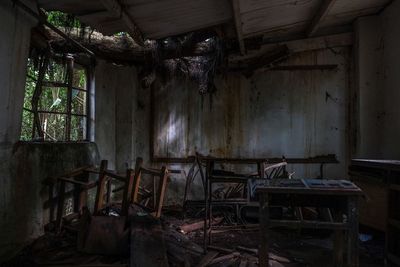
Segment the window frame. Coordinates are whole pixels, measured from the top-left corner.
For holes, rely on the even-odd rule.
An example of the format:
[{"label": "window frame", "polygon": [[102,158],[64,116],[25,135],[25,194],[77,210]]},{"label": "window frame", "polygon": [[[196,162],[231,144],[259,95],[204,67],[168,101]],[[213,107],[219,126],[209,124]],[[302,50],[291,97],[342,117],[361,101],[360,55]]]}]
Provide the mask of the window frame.
[{"label": "window frame", "polygon": [[[47,54],[41,56],[38,73],[37,77],[31,77],[27,70],[27,79],[31,79],[35,84],[34,95],[31,101],[31,109],[23,107],[23,110],[30,113],[33,117],[32,124],[31,139],[26,141],[53,142],[69,142],[73,143],[80,142],[88,142],[93,141],[93,134],[94,126],[92,122],[94,115],[94,100],[93,96],[94,84],[93,65],[91,61],[81,60],[79,55],[69,54]],[[67,102],[64,106],[66,110],[62,111],[41,110],[39,107],[43,91],[49,88],[57,88],[67,90]],[[40,118],[42,114],[54,114],[66,116],[64,128],[64,138],[57,140],[48,140],[53,138],[42,129],[43,124]],[[48,68],[49,60],[60,61],[65,61],[65,65],[66,77],[65,81],[45,81],[44,76]],[[72,134],[72,122],[73,118],[85,118],[85,124],[82,139],[75,140],[71,140]],[[85,92],[85,99],[84,114],[76,113],[72,112],[73,108],[73,91]],[[75,65],[79,65],[84,71],[86,77],[85,88],[81,88],[78,86],[74,86],[74,75]],[[36,93],[36,102],[34,107],[34,98]],[[24,100],[26,96],[26,88],[25,86]]]}]

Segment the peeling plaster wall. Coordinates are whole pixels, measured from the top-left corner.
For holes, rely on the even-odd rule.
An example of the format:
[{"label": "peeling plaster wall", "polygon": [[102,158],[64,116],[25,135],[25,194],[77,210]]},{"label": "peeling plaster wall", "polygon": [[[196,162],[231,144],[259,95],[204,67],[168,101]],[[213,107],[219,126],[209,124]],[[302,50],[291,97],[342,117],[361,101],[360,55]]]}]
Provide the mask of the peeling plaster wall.
[{"label": "peeling plaster wall", "polygon": [[[289,59],[286,65],[338,64],[338,70],[290,71],[271,71],[255,74],[249,80],[239,73],[229,74],[223,78],[219,77],[216,81],[217,92],[211,99],[207,96],[203,99],[199,96],[197,86],[189,81],[174,79],[164,85],[156,88],[154,110],[155,115],[154,126],[154,155],[160,157],[185,157],[193,154],[197,151],[205,155],[220,157],[254,158],[259,157],[308,157],[327,154],[336,154],[341,164],[325,165],[325,178],[347,178],[348,148],[349,65],[351,54],[350,48],[336,48],[331,50],[323,50],[301,53]],[[297,178],[317,177],[319,173],[319,165],[290,165],[288,171],[294,171]],[[177,178],[175,182],[182,184],[172,188],[180,188],[180,193],[175,195],[180,199],[183,195],[184,182]],[[197,195],[202,193],[197,190]]]},{"label": "peeling plaster wall", "polygon": [[383,68],[384,82],[383,86],[384,94],[385,112],[383,115],[385,119],[384,123],[382,140],[384,140],[382,149],[383,153],[382,156],[387,158],[400,159],[400,142],[399,138],[400,132],[400,111],[399,107],[400,95],[400,18],[400,1],[393,1],[392,5],[385,10],[382,15],[383,41],[384,51],[383,59],[384,57],[384,70]]},{"label": "peeling plaster wall", "polygon": [[[2,237],[1,241],[4,242],[4,249],[10,251],[9,257],[19,249],[44,233],[44,226],[50,222],[50,209],[45,204],[49,197],[49,188],[44,184],[45,180],[51,177],[56,177],[81,166],[94,165],[98,164],[99,160],[97,146],[93,143],[84,142],[80,143],[37,143],[21,142],[14,145],[10,162],[12,200],[7,207],[6,212],[6,223],[2,229]],[[58,195],[55,190],[54,195]]]},{"label": "peeling plaster wall", "polygon": [[393,3],[388,7],[378,16],[372,16],[358,19],[355,25],[358,45],[356,63],[357,67],[358,97],[358,103],[359,107],[358,116],[358,136],[359,140],[357,150],[356,157],[369,158],[400,159],[400,142],[398,137],[400,133],[400,112],[398,105],[400,98],[400,73],[399,69],[400,61],[400,15],[400,1],[393,1]]},{"label": "peeling plaster wall", "polygon": [[379,16],[370,16],[358,19],[355,24],[356,30],[357,49],[356,56],[356,61],[358,96],[358,107],[359,111],[358,128],[357,157],[374,158],[381,154],[380,134],[383,124],[379,114],[383,114],[384,110],[384,101],[383,96],[379,88],[383,81],[383,74],[380,70],[382,66],[383,45],[382,40],[382,30]]},{"label": "peeling plaster wall", "polygon": [[134,168],[135,161],[138,156],[143,157],[148,163],[148,136],[149,92],[139,88],[137,80],[137,72],[135,67],[118,66],[104,61],[99,61],[95,71],[96,89],[96,123],[95,140],[99,148],[101,158],[109,160],[109,168],[123,172],[128,168]]},{"label": "peeling plaster wall", "polygon": [[[29,51],[31,28],[37,23],[14,6],[11,1],[0,1],[0,34],[2,38],[0,46],[0,179],[0,262],[11,258],[23,247],[43,233],[44,225],[49,222],[49,210],[44,208],[44,203],[48,198],[48,189],[43,185],[43,181],[49,177],[56,176],[80,166],[91,164],[97,164],[99,159],[96,145],[91,143],[61,144],[63,143],[51,144],[19,143],[26,74],[27,60]],[[33,1],[27,1],[31,8],[35,7]]]},{"label": "peeling plaster wall", "polygon": [[11,161],[13,145],[19,139],[25,81],[26,65],[29,50],[30,38],[30,29],[34,25],[34,21],[16,8],[11,1],[0,1],[0,33],[1,37],[0,48],[0,147],[0,248],[0,261],[19,245],[18,242],[24,242],[24,240],[18,241],[13,239],[13,235],[19,230],[14,227],[17,223],[14,216],[15,211],[12,206],[16,196],[16,185],[13,180],[11,171]]}]

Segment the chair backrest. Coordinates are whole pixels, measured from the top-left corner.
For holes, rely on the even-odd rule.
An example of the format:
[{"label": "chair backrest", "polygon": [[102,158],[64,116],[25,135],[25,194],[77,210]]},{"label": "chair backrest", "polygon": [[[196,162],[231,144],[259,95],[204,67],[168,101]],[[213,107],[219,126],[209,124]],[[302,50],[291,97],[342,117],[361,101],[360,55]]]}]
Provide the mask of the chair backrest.
[{"label": "chair backrest", "polygon": [[104,199],[105,193],[107,193],[106,202],[108,204],[111,198],[111,180],[113,179],[123,183],[124,184],[123,188],[122,209],[121,215],[125,217],[128,213],[129,204],[131,203],[131,194],[133,185],[134,177],[134,170],[130,169],[126,169],[126,176],[119,175],[112,172],[107,169],[108,164],[107,160],[102,160],[100,166],[98,177],[98,181],[97,188],[94,211],[93,214],[97,214],[104,206]]},{"label": "chair backrest", "polygon": [[141,158],[137,158],[136,163],[134,179],[132,190],[132,194],[131,198],[133,203],[139,203],[139,189],[140,183],[144,174],[150,175],[156,178],[159,178],[158,188],[155,190],[153,190],[153,197],[155,200],[155,205],[153,208],[154,211],[153,214],[157,218],[161,216],[161,213],[165,195],[168,178],[168,169],[164,166],[160,169],[156,169],[144,168],[142,165],[143,161]]},{"label": "chair backrest", "polygon": [[274,164],[265,164],[264,167],[264,172],[265,178],[270,179],[285,178],[289,178],[286,169],[287,163],[286,161],[282,161],[282,162]]}]

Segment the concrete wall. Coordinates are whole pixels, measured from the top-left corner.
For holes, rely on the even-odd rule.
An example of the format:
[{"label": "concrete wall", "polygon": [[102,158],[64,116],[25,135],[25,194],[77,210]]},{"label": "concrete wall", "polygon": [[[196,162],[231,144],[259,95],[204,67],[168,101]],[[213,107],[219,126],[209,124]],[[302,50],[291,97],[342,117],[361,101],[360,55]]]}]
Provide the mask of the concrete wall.
[{"label": "concrete wall", "polygon": [[355,25],[357,40],[357,52],[356,63],[357,67],[358,99],[359,106],[358,117],[358,132],[359,139],[356,156],[366,158],[375,158],[398,159],[400,156],[400,142],[398,138],[400,131],[400,127],[398,102],[400,99],[400,74],[399,70],[400,58],[400,30],[398,26],[400,23],[400,1],[393,1],[393,3],[383,11],[380,15],[362,18],[358,19]]},{"label": "concrete wall", "polygon": [[[331,50],[322,50],[302,53],[291,58],[284,64],[293,65],[338,64],[338,70],[290,71],[270,71],[257,74],[248,79],[238,73],[228,74],[226,78],[218,78],[216,82],[217,90],[211,102],[207,96],[203,99],[199,96],[197,87],[189,82],[174,80],[156,90],[154,155],[162,157],[185,157],[193,154],[197,151],[203,154],[221,157],[240,157],[244,158],[265,157],[299,157],[304,158],[327,154],[336,154],[341,164],[326,166],[326,178],[345,178],[347,159],[348,111],[349,82],[348,73],[350,54],[348,48],[336,48]],[[318,166],[290,166],[289,169],[296,172],[296,177],[316,177],[319,173]]]}]

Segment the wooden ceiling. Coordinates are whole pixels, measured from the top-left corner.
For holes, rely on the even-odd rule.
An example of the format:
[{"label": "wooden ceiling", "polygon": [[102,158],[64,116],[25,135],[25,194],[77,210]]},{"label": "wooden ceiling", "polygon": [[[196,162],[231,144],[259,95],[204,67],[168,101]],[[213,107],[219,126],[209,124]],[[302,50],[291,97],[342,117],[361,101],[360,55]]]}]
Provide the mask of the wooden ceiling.
[{"label": "wooden ceiling", "polygon": [[138,35],[145,39],[158,39],[219,25],[223,25],[235,29],[243,53],[245,54],[244,39],[261,35],[264,39],[273,38],[288,38],[296,35],[313,36],[328,32],[336,27],[349,26],[357,17],[379,13],[392,0],[119,0],[56,0],[38,0],[40,6],[46,10],[57,10],[74,14],[83,22],[95,28],[106,35],[124,31],[134,35]]}]

